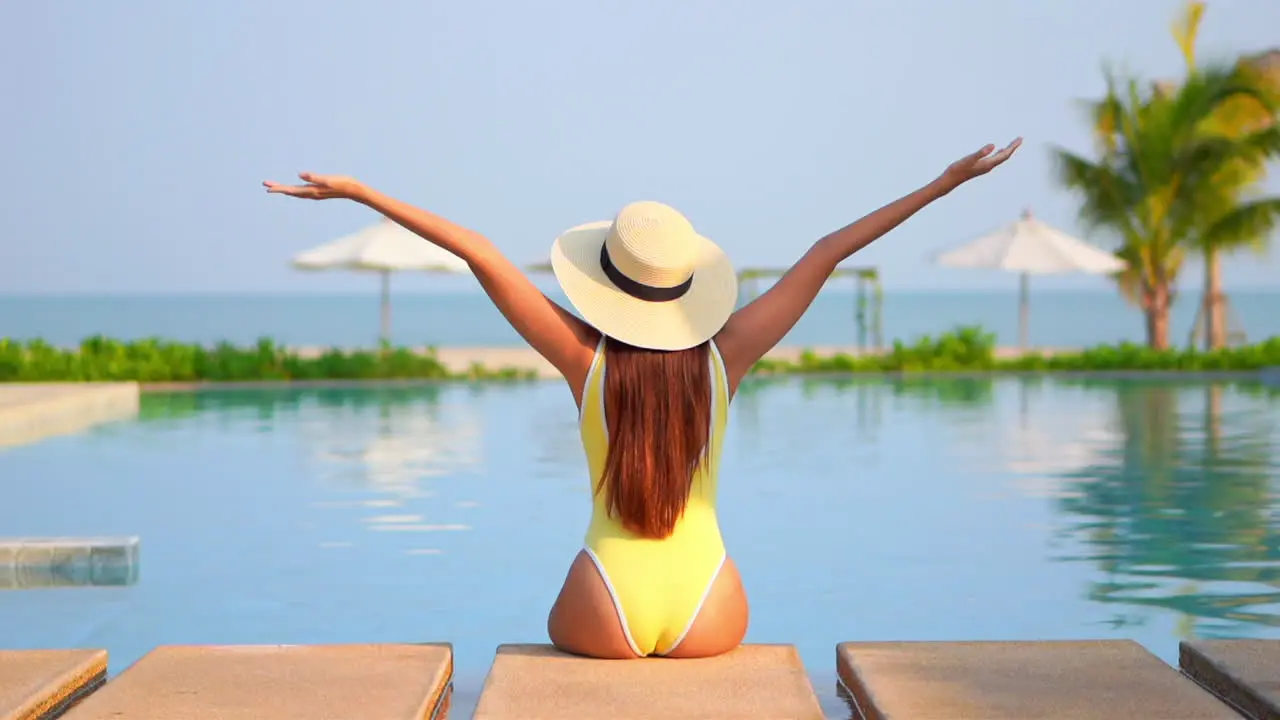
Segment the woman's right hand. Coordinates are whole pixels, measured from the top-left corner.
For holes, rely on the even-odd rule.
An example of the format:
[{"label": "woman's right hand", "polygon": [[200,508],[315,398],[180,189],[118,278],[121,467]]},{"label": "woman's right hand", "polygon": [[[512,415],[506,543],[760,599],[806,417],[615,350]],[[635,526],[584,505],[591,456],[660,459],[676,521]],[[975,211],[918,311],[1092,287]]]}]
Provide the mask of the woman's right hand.
[{"label": "woman's right hand", "polygon": [[340,198],[341,199],[357,199],[365,188],[362,184],[350,177],[331,175],[320,175],[304,172],[299,174],[299,178],[306,184],[298,185],[286,185],[272,181],[263,181],[268,193],[277,193],[299,198],[317,200]]}]

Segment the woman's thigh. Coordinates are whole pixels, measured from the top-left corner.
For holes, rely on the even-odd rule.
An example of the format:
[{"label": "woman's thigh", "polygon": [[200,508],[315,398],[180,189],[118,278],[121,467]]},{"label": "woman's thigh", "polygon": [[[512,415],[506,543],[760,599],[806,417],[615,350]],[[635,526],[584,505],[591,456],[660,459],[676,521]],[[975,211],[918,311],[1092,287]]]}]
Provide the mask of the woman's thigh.
[{"label": "woman's thigh", "polygon": [[550,613],[548,621],[548,633],[553,644],[560,650],[575,654],[604,659],[632,659],[638,657],[628,642],[611,595],[595,564],[585,551],[580,551],[570,567],[562,589]]},{"label": "woman's thigh", "polygon": [[732,650],[740,645],[745,636],[749,620],[749,606],[739,573],[732,559],[726,558],[698,614],[688,632],[679,644],[664,656],[671,658],[690,658],[715,656]]}]

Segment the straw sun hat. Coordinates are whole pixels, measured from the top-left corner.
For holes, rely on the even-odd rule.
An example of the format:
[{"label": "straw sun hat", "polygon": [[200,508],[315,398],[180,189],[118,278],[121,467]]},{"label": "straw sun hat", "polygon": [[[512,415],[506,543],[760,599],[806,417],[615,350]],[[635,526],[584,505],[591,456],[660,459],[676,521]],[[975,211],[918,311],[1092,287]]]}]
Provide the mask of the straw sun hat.
[{"label": "straw sun hat", "polygon": [[719,247],[696,232],[690,222],[678,211],[661,203],[645,201],[626,205],[613,220],[589,223],[566,230],[554,242],[551,253],[552,268],[559,285],[583,319],[605,335],[640,348],[669,351],[690,348],[709,340],[724,326],[737,303],[737,276],[728,258]]}]

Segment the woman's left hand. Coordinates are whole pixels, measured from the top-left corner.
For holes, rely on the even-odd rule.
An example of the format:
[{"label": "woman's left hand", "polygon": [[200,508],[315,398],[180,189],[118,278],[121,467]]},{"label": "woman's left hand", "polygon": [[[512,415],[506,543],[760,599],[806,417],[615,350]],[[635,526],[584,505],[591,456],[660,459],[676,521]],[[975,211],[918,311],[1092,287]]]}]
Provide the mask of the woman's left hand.
[{"label": "woman's left hand", "polygon": [[994,144],[988,144],[977,151],[954,162],[945,170],[940,178],[950,190],[974,178],[985,174],[1006,161],[1015,153],[1022,143],[1020,136],[998,152],[994,152],[995,148]]},{"label": "woman's left hand", "polygon": [[305,172],[299,173],[299,177],[306,184],[300,185],[286,185],[269,180],[263,183],[269,193],[277,193],[299,198],[316,200],[340,198],[345,199],[356,199],[365,186],[349,177],[330,175],[320,175]]}]

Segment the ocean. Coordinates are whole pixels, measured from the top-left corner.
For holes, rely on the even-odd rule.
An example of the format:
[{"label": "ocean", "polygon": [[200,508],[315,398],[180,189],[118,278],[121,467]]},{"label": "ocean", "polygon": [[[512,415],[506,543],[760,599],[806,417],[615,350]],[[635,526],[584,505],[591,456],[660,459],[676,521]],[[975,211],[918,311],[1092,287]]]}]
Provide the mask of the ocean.
[{"label": "ocean", "polygon": [[[93,334],[121,339],[156,338],[210,344],[223,340],[245,345],[265,336],[291,346],[369,347],[377,342],[380,303],[376,294],[335,296],[6,296],[0,297],[0,337],[19,339],[41,338],[56,345],[71,346]],[[523,342],[482,293],[393,295],[393,343],[412,346],[517,347]],[[959,325],[979,325],[996,334],[999,345],[1017,344],[1017,295],[1009,292],[886,292],[883,302],[883,335],[886,343],[942,333]],[[1031,296],[1030,340],[1033,346],[1059,348],[1144,340],[1143,315],[1113,292],[1034,292]],[[856,345],[857,339],[852,292],[824,292],[782,344],[788,346]],[[1280,291],[1249,291],[1230,295],[1235,315],[1251,342],[1280,334]],[[1186,292],[1175,305],[1172,326],[1174,344],[1186,343],[1194,319],[1199,293]]]}]

